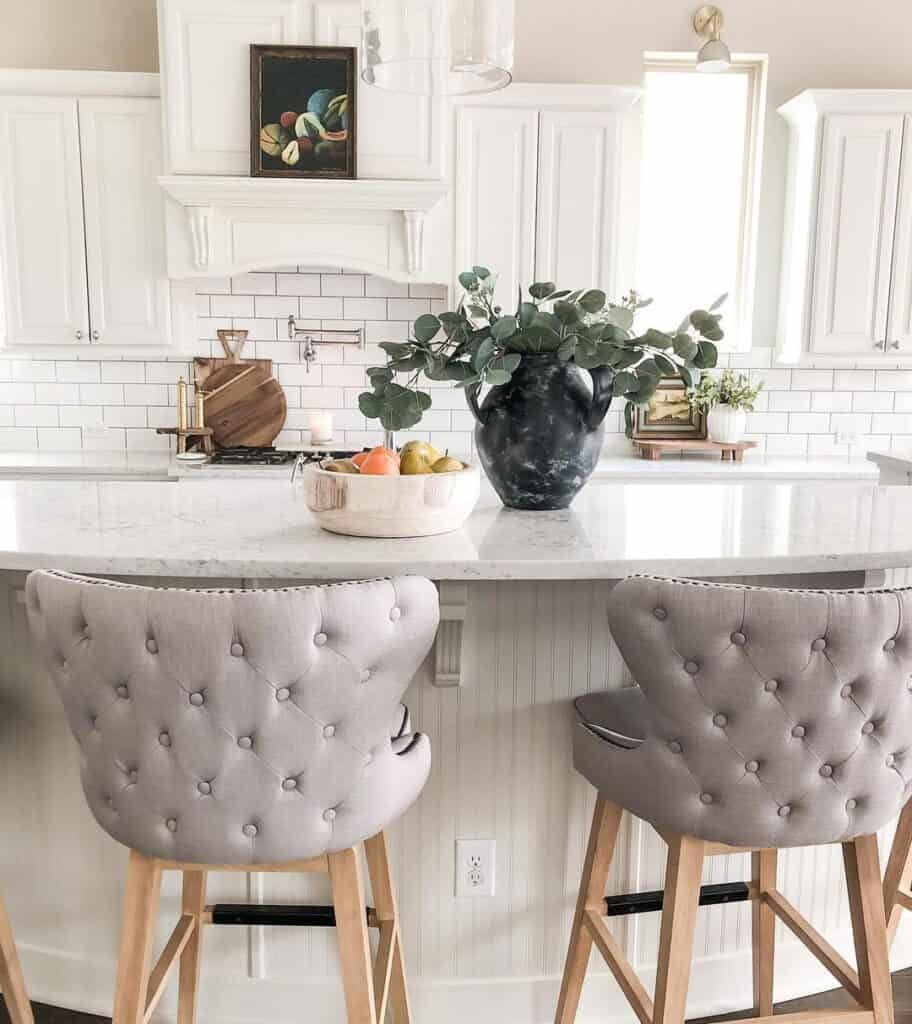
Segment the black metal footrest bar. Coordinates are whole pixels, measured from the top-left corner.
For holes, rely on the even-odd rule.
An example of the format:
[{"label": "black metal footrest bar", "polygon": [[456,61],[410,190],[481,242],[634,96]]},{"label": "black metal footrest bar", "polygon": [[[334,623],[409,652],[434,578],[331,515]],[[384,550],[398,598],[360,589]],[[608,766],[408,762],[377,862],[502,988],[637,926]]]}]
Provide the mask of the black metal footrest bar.
[{"label": "black metal footrest bar", "polygon": [[[216,904],[211,907],[211,923],[215,925],[264,925],[318,927],[336,927],[336,920],[333,906],[276,905],[260,904],[249,905],[241,904]],[[368,923],[372,921],[374,915],[372,908],[367,908]]]},{"label": "black metal footrest bar", "polygon": [[[617,916],[661,911],[663,907],[664,890],[616,895],[605,898],[605,916]],[[742,882],[703,885],[700,890],[699,905],[705,906],[744,901],[750,898],[748,883]]]}]

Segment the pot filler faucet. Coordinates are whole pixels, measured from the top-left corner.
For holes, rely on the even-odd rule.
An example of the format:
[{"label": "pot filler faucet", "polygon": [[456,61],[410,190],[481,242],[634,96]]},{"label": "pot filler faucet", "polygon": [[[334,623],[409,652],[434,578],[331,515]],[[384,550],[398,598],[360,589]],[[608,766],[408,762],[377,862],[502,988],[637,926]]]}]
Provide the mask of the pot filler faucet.
[{"label": "pot filler faucet", "polygon": [[[293,341],[303,335],[304,346],[300,356],[305,364],[306,372],[310,372],[311,363],[317,360],[316,344],[354,344],[364,350],[366,340],[364,327],[349,329],[328,329],[298,328],[294,314],[288,318],[288,338]],[[324,335],[345,336],[348,340],[329,341],[325,340]]]}]

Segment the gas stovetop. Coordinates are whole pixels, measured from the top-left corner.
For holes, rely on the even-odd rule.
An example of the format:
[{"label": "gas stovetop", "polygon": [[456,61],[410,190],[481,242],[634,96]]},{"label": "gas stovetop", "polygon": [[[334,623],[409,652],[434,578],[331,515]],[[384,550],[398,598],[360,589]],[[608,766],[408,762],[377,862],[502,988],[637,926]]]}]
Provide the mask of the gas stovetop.
[{"label": "gas stovetop", "polygon": [[357,452],[350,450],[332,450],[328,449],[295,451],[270,447],[237,447],[217,450],[209,459],[209,465],[287,466],[291,467],[300,455],[308,463],[331,459],[349,458]]}]

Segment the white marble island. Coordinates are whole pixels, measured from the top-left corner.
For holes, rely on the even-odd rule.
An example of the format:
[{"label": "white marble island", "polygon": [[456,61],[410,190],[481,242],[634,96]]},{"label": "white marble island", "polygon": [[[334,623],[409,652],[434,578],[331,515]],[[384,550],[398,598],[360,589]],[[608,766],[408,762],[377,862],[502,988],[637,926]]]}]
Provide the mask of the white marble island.
[{"label": "white marble island", "polygon": [[[336,537],[320,531],[286,481],[96,482],[0,481],[0,556],[2,659],[0,663],[0,767],[7,818],[0,867],[33,996],[41,1001],[109,1014],[126,853],[99,830],[81,799],[76,752],[56,696],[29,654],[21,593],[26,571],[39,565],[128,578],[148,584],[251,586],[418,572],[440,581],[445,630],[460,638],[456,657],[447,643],[420,671],[406,695],[414,722],[431,740],[434,762],[430,783],[392,835],[416,1021],[543,1024],[552,1018],[594,793],[570,766],[571,698],[584,692],[623,685],[627,673],[607,632],[605,601],[613,581],[629,572],[649,571],[820,586],[889,582],[912,564],[912,490],[853,483],[710,483],[592,484],[566,513],[514,513],[486,493],[463,532],[423,540],[381,541]],[[206,935],[201,1013],[206,1022],[286,1021],[343,1019],[332,931],[242,928],[213,930]],[[700,913],[690,1016],[742,1007],[750,993],[749,905],[707,908]],[[783,892],[851,957],[838,849],[790,850],[780,859]],[[215,875],[212,901],[325,902],[318,878]],[[487,900],[453,897],[454,839],[473,837],[497,840],[497,893]],[[626,830],[611,881],[613,892],[659,888],[664,847],[647,827]],[[776,999],[830,987],[830,980],[784,940],[778,958]],[[656,951],[658,920],[647,914],[611,925],[649,984]],[[609,975],[595,971],[587,982],[579,1021],[625,1021],[630,1015]],[[712,859],[707,881],[746,878],[745,856]],[[894,948],[894,966],[912,963],[912,934],[902,930]],[[161,939],[177,905],[173,879],[165,884]]]}]

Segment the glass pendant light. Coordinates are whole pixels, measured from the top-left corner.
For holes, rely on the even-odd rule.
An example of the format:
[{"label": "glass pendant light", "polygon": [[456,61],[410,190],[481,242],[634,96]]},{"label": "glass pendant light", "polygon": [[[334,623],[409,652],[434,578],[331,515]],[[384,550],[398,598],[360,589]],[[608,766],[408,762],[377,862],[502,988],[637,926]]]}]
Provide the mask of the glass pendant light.
[{"label": "glass pendant light", "polygon": [[514,0],[362,0],[361,76],[364,82],[386,90],[425,95],[454,95],[489,92],[505,87],[512,79],[514,43]]}]

